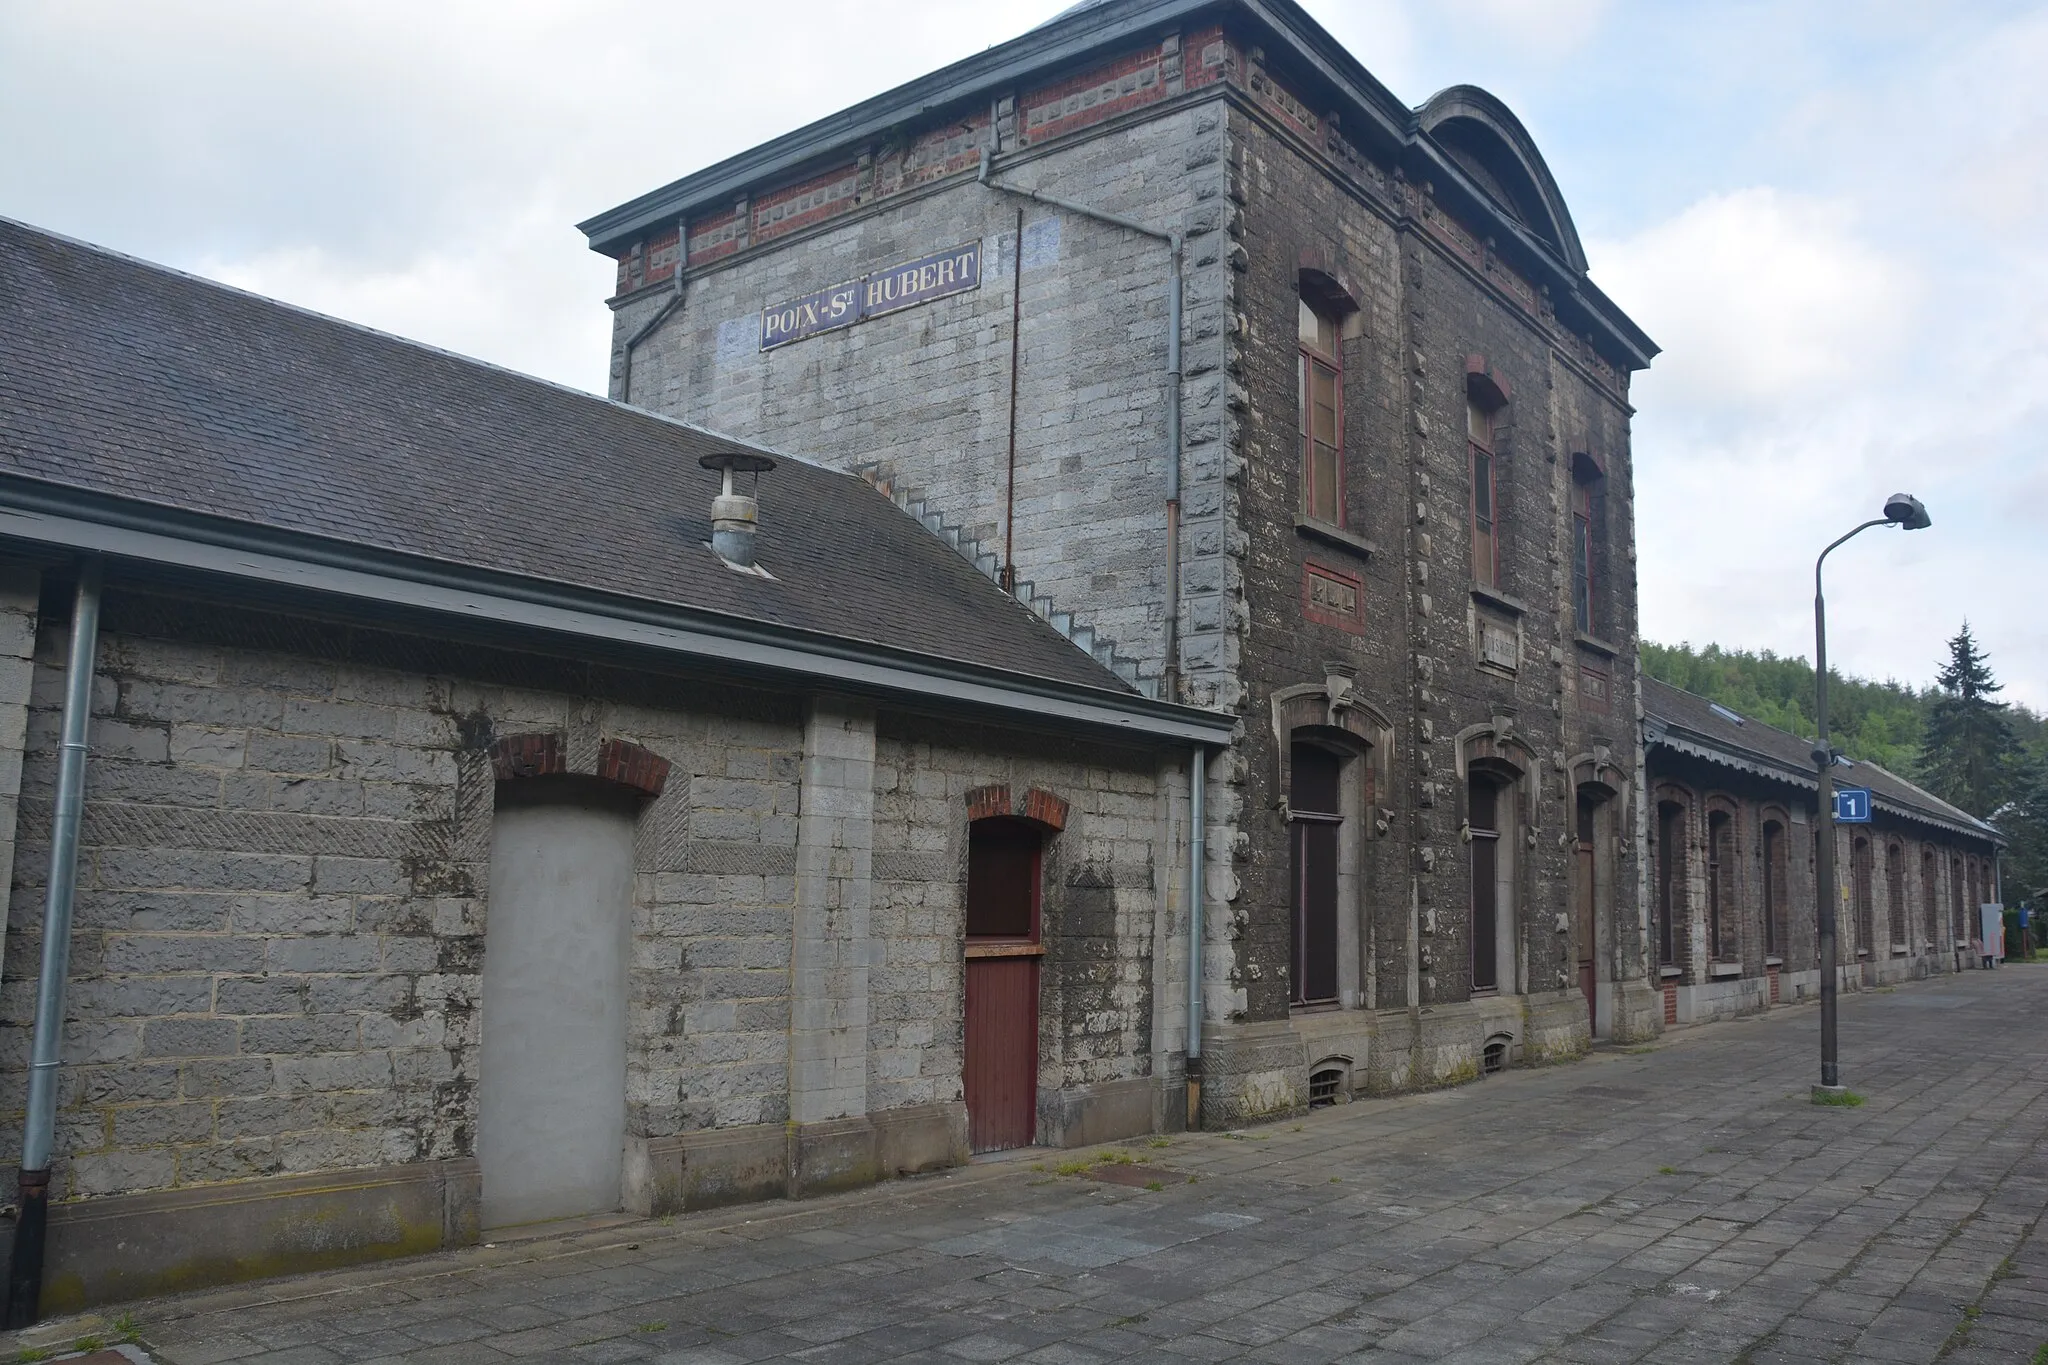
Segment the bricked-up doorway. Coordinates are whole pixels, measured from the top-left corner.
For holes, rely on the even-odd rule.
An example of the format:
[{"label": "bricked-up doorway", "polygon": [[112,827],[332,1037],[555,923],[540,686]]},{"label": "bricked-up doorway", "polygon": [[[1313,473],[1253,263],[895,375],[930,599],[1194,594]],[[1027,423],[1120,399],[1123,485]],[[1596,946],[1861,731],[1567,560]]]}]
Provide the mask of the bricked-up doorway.
[{"label": "bricked-up doorway", "polygon": [[1589,1031],[1597,1028],[1596,997],[1597,993],[1596,932],[1605,891],[1600,864],[1598,836],[1601,798],[1596,790],[1582,785],[1577,794],[1576,836],[1576,883],[1574,936],[1580,989],[1584,995],[1589,1017]]},{"label": "bricked-up doorway", "polygon": [[1290,756],[1289,801],[1292,921],[1291,1004],[1304,1005],[1335,1003],[1339,994],[1339,871],[1342,824],[1342,758],[1331,751],[1310,743],[1295,743]]},{"label": "bricked-up doorway", "polygon": [[482,1221],[488,1228],[605,1212],[621,1207],[625,1108],[627,970],[637,794],[592,778],[552,776],[499,784],[493,826],[482,982],[481,1052],[477,1153],[482,1175]]},{"label": "bricked-up doorway", "polygon": [[965,1049],[964,1088],[971,1149],[981,1152],[1031,1145],[1036,1134],[1040,969],[1043,954],[1041,892],[1044,834],[1037,824],[1011,816],[975,820],[969,827],[969,862],[965,922]]}]

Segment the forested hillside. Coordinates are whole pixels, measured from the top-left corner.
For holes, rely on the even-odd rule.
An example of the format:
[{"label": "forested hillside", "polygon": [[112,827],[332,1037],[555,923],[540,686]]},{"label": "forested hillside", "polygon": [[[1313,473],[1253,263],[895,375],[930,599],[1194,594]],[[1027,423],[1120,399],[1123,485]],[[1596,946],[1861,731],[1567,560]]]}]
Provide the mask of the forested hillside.
[{"label": "forested hillside", "polygon": [[[1974,814],[1993,820],[2014,842],[2006,857],[2007,901],[2048,899],[2048,717],[2024,706],[1992,700],[2000,687],[1967,627],[1950,643],[1951,657],[1941,676],[1944,685],[1917,690],[1899,682],[1846,677],[1831,669],[1830,728],[1834,747],[1853,759],[1873,761]],[[1640,654],[1647,674],[1730,707],[1742,714],[1810,739],[1815,733],[1813,668],[1806,659],[1710,646],[1661,645],[1645,641]],[[1982,749],[1983,761],[1972,766],[1957,760],[1964,746]]]}]

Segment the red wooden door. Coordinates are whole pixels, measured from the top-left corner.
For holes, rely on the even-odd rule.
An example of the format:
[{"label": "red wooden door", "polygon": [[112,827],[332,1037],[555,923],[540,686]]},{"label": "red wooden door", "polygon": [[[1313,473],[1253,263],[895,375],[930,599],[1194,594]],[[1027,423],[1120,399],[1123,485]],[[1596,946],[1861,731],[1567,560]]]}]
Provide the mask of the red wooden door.
[{"label": "red wooden door", "polygon": [[969,1119],[970,1148],[977,1152],[1029,1146],[1035,1137],[1039,978],[1039,958],[1035,955],[973,956],[982,945],[970,944],[966,970],[966,1052],[964,1087]]},{"label": "red wooden door", "polygon": [[970,828],[968,882],[965,921],[964,1099],[968,1110],[970,1146],[975,1152],[1029,1146],[1035,1139],[1041,939],[1040,892],[1042,836],[1036,827],[1018,819],[999,818],[976,821]]}]

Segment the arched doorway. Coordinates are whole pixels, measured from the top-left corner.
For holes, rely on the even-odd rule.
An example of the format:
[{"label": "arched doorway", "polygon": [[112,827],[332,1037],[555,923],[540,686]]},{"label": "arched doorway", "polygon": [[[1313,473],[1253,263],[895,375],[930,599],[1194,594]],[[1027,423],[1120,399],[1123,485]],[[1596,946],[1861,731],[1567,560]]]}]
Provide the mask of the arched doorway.
[{"label": "arched doorway", "polygon": [[963,1081],[971,1150],[991,1151],[1031,1145],[1036,1134],[1040,972],[1043,953],[1042,902],[1044,830],[1032,821],[1007,815],[974,820],[969,826],[968,876],[965,911],[965,1058]]}]

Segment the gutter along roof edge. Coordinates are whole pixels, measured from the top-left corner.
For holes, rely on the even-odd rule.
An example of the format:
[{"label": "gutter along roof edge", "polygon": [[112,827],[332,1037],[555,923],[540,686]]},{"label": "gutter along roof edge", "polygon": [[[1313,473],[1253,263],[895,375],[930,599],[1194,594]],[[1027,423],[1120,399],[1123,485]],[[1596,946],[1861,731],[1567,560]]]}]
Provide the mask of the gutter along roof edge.
[{"label": "gutter along roof edge", "polygon": [[[1793,767],[1773,757],[1725,743],[1664,720],[1652,718],[1645,723],[1645,745],[1660,745],[1719,766],[1758,775],[1810,792],[1816,792],[1819,784],[1814,774]],[[1872,791],[1872,806],[1898,817],[1955,831],[2002,846],[2009,842],[1995,826],[1964,814],[1961,820],[1939,812],[1905,804],[1884,793]],[[1875,763],[1854,762],[1854,767],[1870,767],[1903,785],[1913,785]]]},{"label": "gutter along roof edge", "polygon": [[390,552],[339,544],[299,533],[189,516],[119,499],[83,495],[16,477],[0,476],[0,537],[434,613],[497,626],[519,626],[574,638],[594,639],[683,658],[827,681],[844,687],[954,702],[1019,715],[1162,739],[1227,746],[1236,717],[1124,693],[1094,689],[731,617]]}]

